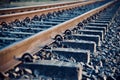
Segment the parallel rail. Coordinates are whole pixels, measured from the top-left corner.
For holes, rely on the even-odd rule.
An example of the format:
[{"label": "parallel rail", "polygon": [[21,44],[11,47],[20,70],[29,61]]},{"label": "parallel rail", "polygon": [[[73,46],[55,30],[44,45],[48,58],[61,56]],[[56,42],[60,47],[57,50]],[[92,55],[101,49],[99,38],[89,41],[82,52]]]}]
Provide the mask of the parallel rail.
[{"label": "parallel rail", "polygon": [[[65,22],[51,28],[41,32],[24,40],[16,44],[14,44],[0,51],[0,72],[5,72],[10,69],[14,67],[15,66],[21,62],[19,61],[14,60],[14,57],[19,57],[25,53],[26,52],[33,53],[33,54],[40,50],[43,45],[44,47],[44,45],[52,43],[55,40],[51,39],[57,35],[57,34],[61,34],[67,29],[71,29],[80,22],[97,13],[98,13],[106,8],[115,2],[116,1],[112,1],[100,7],[94,9],[79,16]],[[37,14],[38,14],[40,13],[34,12],[34,15]],[[67,7],[67,6],[63,8],[65,9],[69,8]],[[59,8],[57,8],[57,10],[62,10]],[[32,17],[33,13],[30,13],[30,14]],[[84,3],[87,4],[89,4],[89,2]],[[23,15],[22,13],[21,16]],[[90,3],[92,3],[91,1]],[[74,6],[76,6],[75,4]],[[73,7],[72,5],[71,7]]]},{"label": "parallel rail", "polygon": [[25,12],[12,14],[6,15],[4,15],[0,16],[0,23],[4,22],[9,23],[13,21],[14,21],[19,18],[19,20],[22,20],[26,18],[27,17],[32,18],[36,15],[48,14],[49,13],[56,12],[62,10],[70,9],[71,8],[85,5],[95,3],[93,2],[97,2],[93,0],[91,1],[89,1],[75,4],[62,6],[61,8],[61,6],[49,8],[47,9],[38,10]]},{"label": "parallel rail", "polygon": [[66,2],[62,3],[50,4],[40,5],[32,6],[20,7],[10,8],[0,9],[0,15],[12,14],[17,13],[29,11],[37,10],[49,8],[61,6],[69,5],[83,2],[84,1],[73,1],[71,2]]}]

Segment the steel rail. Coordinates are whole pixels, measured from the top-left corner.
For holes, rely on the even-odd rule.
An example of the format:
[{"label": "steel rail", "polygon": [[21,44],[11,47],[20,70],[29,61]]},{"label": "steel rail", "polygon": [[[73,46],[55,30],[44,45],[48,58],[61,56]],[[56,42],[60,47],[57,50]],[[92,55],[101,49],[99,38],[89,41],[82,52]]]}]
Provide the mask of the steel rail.
[{"label": "steel rail", "polygon": [[47,44],[49,44],[53,42],[55,40],[51,39],[57,35],[57,34],[61,34],[67,29],[71,29],[80,22],[97,13],[98,13],[114,3],[116,1],[112,1],[108,3],[107,3],[104,5],[89,11],[79,16],[65,22],[53,27],[42,32],[40,32],[37,34],[35,34],[35,35],[28,38],[18,43],[12,45],[0,51],[0,72],[5,72],[10,69],[19,64],[20,62],[21,61],[17,61],[13,58],[16,57],[14,56],[19,57],[25,53],[25,52],[34,53],[41,49],[41,47]]},{"label": "steel rail", "polygon": [[22,20],[26,18],[27,17],[32,18],[36,15],[39,15],[46,14],[54,12],[68,9],[80,6],[91,4],[97,2],[94,0],[90,1],[89,1],[75,4],[62,6],[63,7],[59,6],[61,7],[57,6],[59,7],[50,8],[39,10],[31,11],[19,13],[6,15],[0,16],[0,23],[4,22],[9,23],[13,21],[14,21],[19,18],[19,20]]},{"label": "steel rail", "polygon": [[64,2],[51,4],[40,5],[28,6],[20,7],[8,8],[0,9],[0,15],[11,14],[22,12],[29,11],[42,9],[54,7],[62,6],[74,4],[84,2],[86,1],[72,1],[70,2]]}]

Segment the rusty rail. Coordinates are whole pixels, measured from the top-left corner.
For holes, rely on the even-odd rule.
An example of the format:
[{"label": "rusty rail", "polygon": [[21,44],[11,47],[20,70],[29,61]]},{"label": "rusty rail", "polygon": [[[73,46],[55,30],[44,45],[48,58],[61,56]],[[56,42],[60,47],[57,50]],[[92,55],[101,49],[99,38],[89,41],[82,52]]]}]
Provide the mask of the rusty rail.
[{"label": "rusty rail", "polygon": [[81,6],[94,3],[95,2],[97,1],[91,0],[93,1],[82,2],[84,3],[79,3],[71,5],[68,5],[60,7],[51,8],[39,10],[31,11],[19,13],[6,15],[0,16],[0,23],[4,22],[8,23],[15,20],[19,18],[19,20],[22,20],[26,18],[27,17],[32,18],[36,15],[40,15],[50,13],[57,11],[69,9],[74,7]]},{"label": "rusty rail", "polygon": [[79,3],[84,2],[82,1],[74,1],[70,2],[58,3],[52,4],[38,5],[32,6],[20,7],[10,8],[0,9],[0,15],[12,14],[22,12],[29,11],[42,9],[55,7],[69,5]]},{"label": "rusty rail", "polygon": [[95,14],[96,13],[98,13],[103,10],[107,7],[114,3],[114,1],[112,1],[100,7],[94,9],[81,15],[70,20],[60,24],[44,31],[37,34],[20,42],[16,44],[14,44],[0,51],[0,72],[5,72],[10,69],[14,67],[16,65],[20,63],[21,62],[19,62],[15,60],[14,61],[14,56],[19,57],[26,52],[34,53],[39,50],[40,50],[41,47],[47,44],[49,44],[53,41],[52,39],[55,35],[63,33],[63,31],[64,31],[69,28],[70,29],[71,29],[80,22]]}]

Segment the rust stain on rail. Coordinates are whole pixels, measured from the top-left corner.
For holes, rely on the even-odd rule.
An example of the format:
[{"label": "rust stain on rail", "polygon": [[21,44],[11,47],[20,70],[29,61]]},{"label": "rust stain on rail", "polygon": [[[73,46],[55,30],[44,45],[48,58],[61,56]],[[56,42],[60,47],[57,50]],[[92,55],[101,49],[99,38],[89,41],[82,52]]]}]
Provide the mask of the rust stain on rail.
[{"label": "rust stain on rail", "polygon": [[[34,53],[34,52],[39,50],[40,49],[40,45],[41,46],[48,44],[54,40],[50,39],[56,35],[56,34],[60,34],[67,29],[73,28],[73,26],[74,26],[85,19],[95,14],[95,13],[99,13],[102,9],[103,10],[110,5],[114,3],[114,1],[113,1],[111,2],[110,2],[102,6],[92,10],[88,12],[77,17],[65,22],[60,24],[61,25],[54,26],[54,27],[39,33],[24,40],[16,44],[12,45],[5,49],[0,51],[0,72],[4,72],[11,68],[12,67],[13,67],[19,63],[19,62],[15,62],[15,60],[14,61],[14,56],[20,56],[26,52]],[[9,63],[13,63],[13,62],[14,62],[16,63],[12,64]]]},{"label": "rust stain on rail", "polygon": [[68,5],[84,2],[82,1],[74,1],[70,2],[58,3],[52,4],[38,5],[32,6],[18,7],[12,8],[0,9],[0,14],[9,14],[21,12],[30,11],[35,10],[48,8],[60,6]]},{"label": "rust stain on rail", "polygon": [[26,18],[27,17],[32,18],[36,15],[48,14],[49,12],[52,13],[52,12],[64,10],[69,9],[74,7],[81,6],[94,3],[95,2],[97,1],[93,0],[91,1],[89,1],[75,4],[63,6],[62,7],[58,6],[59,7],[50,8],[39,10],[31,11],[19,13],[12,14],[4,15],[0,16],[0,23],[4,22],[9,23],[12,21],[15,21],[17,19],[22,20]]}]

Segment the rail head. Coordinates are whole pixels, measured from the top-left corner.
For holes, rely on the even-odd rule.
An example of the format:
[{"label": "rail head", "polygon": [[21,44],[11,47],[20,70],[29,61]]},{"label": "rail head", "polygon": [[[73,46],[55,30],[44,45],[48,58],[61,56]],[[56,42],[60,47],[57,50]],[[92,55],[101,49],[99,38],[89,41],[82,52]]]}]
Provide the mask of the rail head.
[{"label": "rail head", "polygon": [[19,7],[10,8],[6,8],[0,9],[0,15],[2,15],[3,13],[3,15],[15,13],[25,12],[31,10],[29,11],[42,9],[55,7],[60,6],[69,5],[79,3],[84,2],[86,1],[71,1],[69,2],[64,2],[56,3],[52,4],[54,3],[50,4],[38,5],[29,6]]},{"label": "rail head", "polygon": [[16,20],[16,18],[17,20],[19,16],[19,20],[22,20],[26,18],[27,17],[32,18],[36,15],[40,15],[45,14],[52,13],[56,11],[64,10],[69,9],[74,7],[81,6],[94,3],[97,1],[91,0],[93,1],[89,1],[75,4],[70,5],[66,5],[61,7],[60,6],[52,8],[39,10],[32,11],[19,13],[6,15],[0,16],[0,23],[4,22],[9,23]]},{"label": "rail head", "polygon": [[[20,56],[26,52],[34,53],[39,50],[40,50],[41,46],[43,46],[47,44],[49,44],[53,41],[52,39],[55,35],[60,34],[64,33],[62,32],[69,28],[70,29],[71,29],[80,22],[97,13],[98,13],[106,8],[115,2],[116,1],[112,1],[108,3],[107,3],[104,5],[89,11],[84,14],[81,15],[65,22],[53,27],[49,29],[34,35],[35,36],[32,36],[14,45],[11,45],[11,46],[4,49],[0,51],[0,72],[5,72],[13,67],[19,63],[20,62],[15,62],[14,57],[15,56],[19,57]],[[13,62],[14,62],[16,63],[13,64],[9,64]]]},{"label": "rail head", "polygon": [[18,7],[10,8],[6,8],[0,9],[0,11],[5,11],[14,10],[23,9],[27,9],[25,8],[29,9],[33,7],[35,8],[40,7],[47,6],[51,6],[58,5],[58,7],[61,3],[61,5],[68,4],[72,4],[82,2],[84,1],[72,1],[70,2],[65,2],[55,3],[49,4],[39,5],[27,6]]}]

